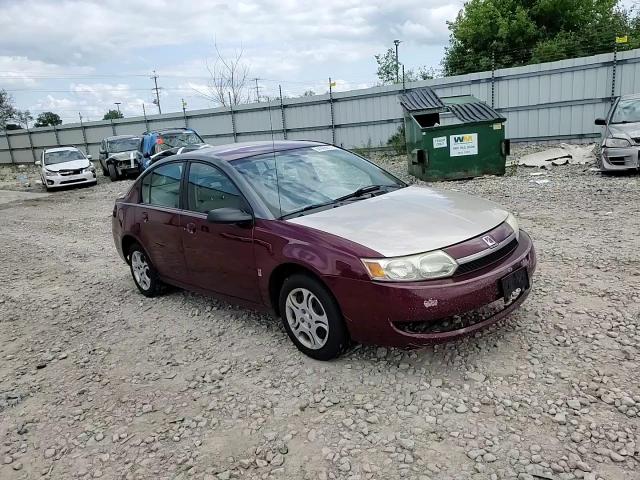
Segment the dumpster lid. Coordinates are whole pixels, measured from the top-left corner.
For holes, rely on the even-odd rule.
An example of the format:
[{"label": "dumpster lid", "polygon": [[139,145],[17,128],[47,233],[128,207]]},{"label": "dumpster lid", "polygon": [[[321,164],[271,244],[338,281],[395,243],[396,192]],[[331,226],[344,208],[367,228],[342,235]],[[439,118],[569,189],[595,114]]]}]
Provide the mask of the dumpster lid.
[{"label": "dumpster lid", "polygon": [[448,105],[448,110],[456,116],[460,120],[465,123],[472,122],[497,120],[502,121],[506,121],[506,118],[498,113],[494,109],[482,102],[478,101],[478,102],[455,104]]},{"label": "dumpster lid", "polygon": [[413,90],[401,95],[400,102],[405,109],[410,112],[426,111],[429,110],[441,112],[449,111],[462,122],[466,123],[488,121],[506,121],[505,117],[483,102],[470,95],[466,95],[451,97],[444,97],[441,99],[430,87],[424,87]]},{"label": "dumpster lid", "polygon": [[445,110],[445,105],[435,92],[430,87],[424,87],[419,89],[413,90],[406,93],[401,96],[400,102],[405,109],[409,111],[440,110]]}]

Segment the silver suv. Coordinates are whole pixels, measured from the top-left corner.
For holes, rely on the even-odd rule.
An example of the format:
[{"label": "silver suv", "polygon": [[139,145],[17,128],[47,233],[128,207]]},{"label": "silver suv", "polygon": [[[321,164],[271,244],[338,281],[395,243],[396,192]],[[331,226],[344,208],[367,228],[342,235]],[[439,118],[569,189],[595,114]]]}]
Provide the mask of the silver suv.
[{"label": "silver suv", "polygon": [[142,136],[124,135],[114,136],[103,139],[100,146],[99,159],[103,175],[109,177],[111,181],[115,181],[128,175],[133,174],[137,175],[141,170],[140,156],[138,152],[142,138]]}]

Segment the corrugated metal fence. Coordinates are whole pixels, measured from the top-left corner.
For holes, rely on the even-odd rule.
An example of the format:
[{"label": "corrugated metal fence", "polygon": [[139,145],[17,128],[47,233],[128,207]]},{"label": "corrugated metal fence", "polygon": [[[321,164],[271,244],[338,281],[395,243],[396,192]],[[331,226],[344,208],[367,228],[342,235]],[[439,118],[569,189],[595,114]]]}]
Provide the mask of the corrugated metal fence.
[{"label": "corrugated metal fence", "polygon": [[[267,103],[257,103],[227,108],[210,109],[97,122],[3,132],[0,136],[0,163],[27,163],[39,158],[42,149],[62,145],[76,145],[97,158],[99,143],[105,137],[119,134],[140,134],[145,130],[168,127],[188,126],[197,130],[209,144],[218,144],[256,140],[284,139],[307,139],[333,143],[349,148],[373,148],[383,146],[402,122],[402,111],[398,98],[403,86],[394,85],[308,97],[277,100]],[[596,117],[605,115],[610,103],[612,91],[617,95],[640,92],[640,49],[619,53],[614,68],[613,53],[514,68],[408,83],[406,90],[430,85],[440,96],[471,94],[493,106],[507,118],[507,137],[515,141],[546,141],[588,139],[599,135],[599,129],[592,123]]]}]

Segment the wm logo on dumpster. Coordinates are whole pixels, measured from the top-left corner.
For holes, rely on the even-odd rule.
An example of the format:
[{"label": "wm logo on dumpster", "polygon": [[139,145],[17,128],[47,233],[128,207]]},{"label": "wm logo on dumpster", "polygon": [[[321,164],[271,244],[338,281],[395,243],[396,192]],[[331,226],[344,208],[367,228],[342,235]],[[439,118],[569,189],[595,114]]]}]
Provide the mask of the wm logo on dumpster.
[{"label": "wm logo on dumpster", "polygon": [[466,135],[461,135],[453,136],[453,139],[455,144],[471,143],[473,142],[473,135],[468,134]]}]

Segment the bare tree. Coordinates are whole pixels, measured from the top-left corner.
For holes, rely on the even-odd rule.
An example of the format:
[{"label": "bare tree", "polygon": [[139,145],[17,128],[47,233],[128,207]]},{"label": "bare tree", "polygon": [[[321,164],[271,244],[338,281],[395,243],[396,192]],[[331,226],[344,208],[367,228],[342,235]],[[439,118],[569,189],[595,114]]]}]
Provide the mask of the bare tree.
[{"label": "bare tree", "polygon": [[249,66],[244,62],[243,57],[244,52],[242,47],[231,56],[227,57],[223,56],[218,47],[217,42],[214,42],[216,57],[212,66],[207,58],[206,67],[210,75],[206,92],[193,89],[202,96],[216,103],[226,107],[250,102],[249,77]]}]

